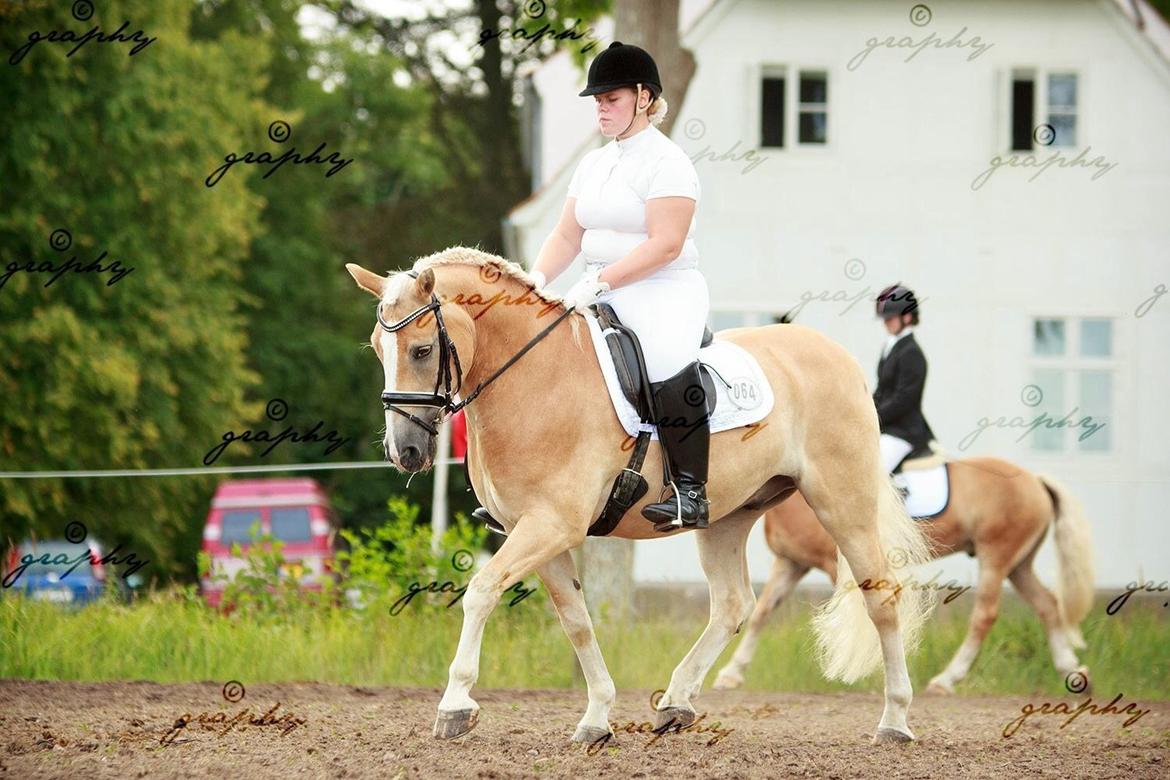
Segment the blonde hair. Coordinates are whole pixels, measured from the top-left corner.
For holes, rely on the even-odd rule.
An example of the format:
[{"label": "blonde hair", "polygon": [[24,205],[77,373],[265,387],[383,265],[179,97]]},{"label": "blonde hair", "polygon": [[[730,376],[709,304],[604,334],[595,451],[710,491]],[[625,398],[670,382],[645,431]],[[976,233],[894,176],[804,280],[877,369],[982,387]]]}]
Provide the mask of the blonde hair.
[{"label": "blonde hair", "polygon": [[668,104],[665,98],[660,95],[651,102],[647,109],[647,115],[651,124],[656,127],[663,122],[667,115],[669,108]]}]

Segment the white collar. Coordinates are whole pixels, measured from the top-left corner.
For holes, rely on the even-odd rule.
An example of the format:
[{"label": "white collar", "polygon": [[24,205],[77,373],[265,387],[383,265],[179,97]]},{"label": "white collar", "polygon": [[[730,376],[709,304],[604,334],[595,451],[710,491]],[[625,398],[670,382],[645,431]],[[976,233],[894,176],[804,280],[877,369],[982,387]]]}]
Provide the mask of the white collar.
[{"label": "white collar", "polygon": [[907,336],[912,334],[913,326],[906,326],[900,333],[890,336],[887,343],[887,354],[898,341]]},{"label": "white collar", "polygon": [[654,134],[660,132],[652,125],[648,125],[647,127],[630,136],[625,139],[614,138],[612,143],[619,153],[623,153],[638,150],[644,148]]}]

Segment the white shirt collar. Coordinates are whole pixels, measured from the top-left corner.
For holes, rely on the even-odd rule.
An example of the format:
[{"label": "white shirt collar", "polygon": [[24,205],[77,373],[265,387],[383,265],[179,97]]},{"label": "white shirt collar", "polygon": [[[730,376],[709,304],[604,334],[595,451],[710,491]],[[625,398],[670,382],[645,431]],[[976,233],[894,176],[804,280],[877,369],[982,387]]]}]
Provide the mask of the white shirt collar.
[{"label": "white shirt collar", "polygon": [[660,132],[652,125],[648,125],[647,127],[623,140],[615,137],[612,142],[619,153],[641,149],[646,147],[653,135]]},{"label": "white shirt collar", "polygon": [[890,336],[883,352],[883,356],[888,356],[890,352],[896,343],[903,338],[911,334],[913,330],[913,326],[906,326],[899,334]]}]

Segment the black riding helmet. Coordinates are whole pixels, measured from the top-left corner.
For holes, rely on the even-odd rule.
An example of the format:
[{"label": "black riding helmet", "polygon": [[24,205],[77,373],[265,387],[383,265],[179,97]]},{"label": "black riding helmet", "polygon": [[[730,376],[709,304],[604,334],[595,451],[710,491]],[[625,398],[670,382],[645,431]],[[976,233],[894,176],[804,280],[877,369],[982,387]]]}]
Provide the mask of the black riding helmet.
[{"label": "black riding helmet", "polygon": [[884,319],[909,313],[913,315],[914,321],[917,325],[919,313],[918,302],[913,292],[908,288],[899,283],[885,288],[878,296],[876,300],[876,315]]},{"label": "black riding helmet", "polygon": [[653,100],[661,94],[662,88],[658,70],[655,61],[649,53],[637,46],[615,41],[595,58],[589,67],[586,88],[578,94],[583,97],[603,93],[620,87],[641,84],[650,89]]}]

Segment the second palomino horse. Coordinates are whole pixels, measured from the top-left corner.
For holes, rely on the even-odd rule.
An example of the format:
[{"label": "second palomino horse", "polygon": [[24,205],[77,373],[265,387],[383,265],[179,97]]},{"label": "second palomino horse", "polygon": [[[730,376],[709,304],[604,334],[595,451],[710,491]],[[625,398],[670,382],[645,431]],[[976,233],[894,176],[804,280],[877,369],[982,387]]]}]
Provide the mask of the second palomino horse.
[{"label": "second palomino horse", "polygon": [[[921,522],[931,542],[935,558],[963,551],[978,557],[979,572],[974,606],[965,640],[948,666],[931,680],[928,691],[950,693],[967,674],[997,616],[1004,578],[1008,578],[1039,617],[1045,629],[1055,667],[1062,677],[1079,670],[1088,682],[1087,669],[1079,664],[1074,648],[1086,647],[1078,626],[1092,608],[1094,585],[1090,532],[1079,501],[1052,477],[1036,475],[1000,459],[981,457],[946,462],[950,477],[950,497],[942,513]],[[761,630],[770,614],[812,567],[821,569],[840,586],[835,542],[821,527],[808,503],[797,493],[765,514],[765,537],[776,558],[749,623],[748,630],[730,662],[718,673],[715,688],[734,688],[743,683],[743,672],[753,657]],[[1049,529],[1053,530],[1060,571],[1059,589],[1054,597],[1032,570],[1035,556]],[[894,588],[873,588],[889,597]]]}]

